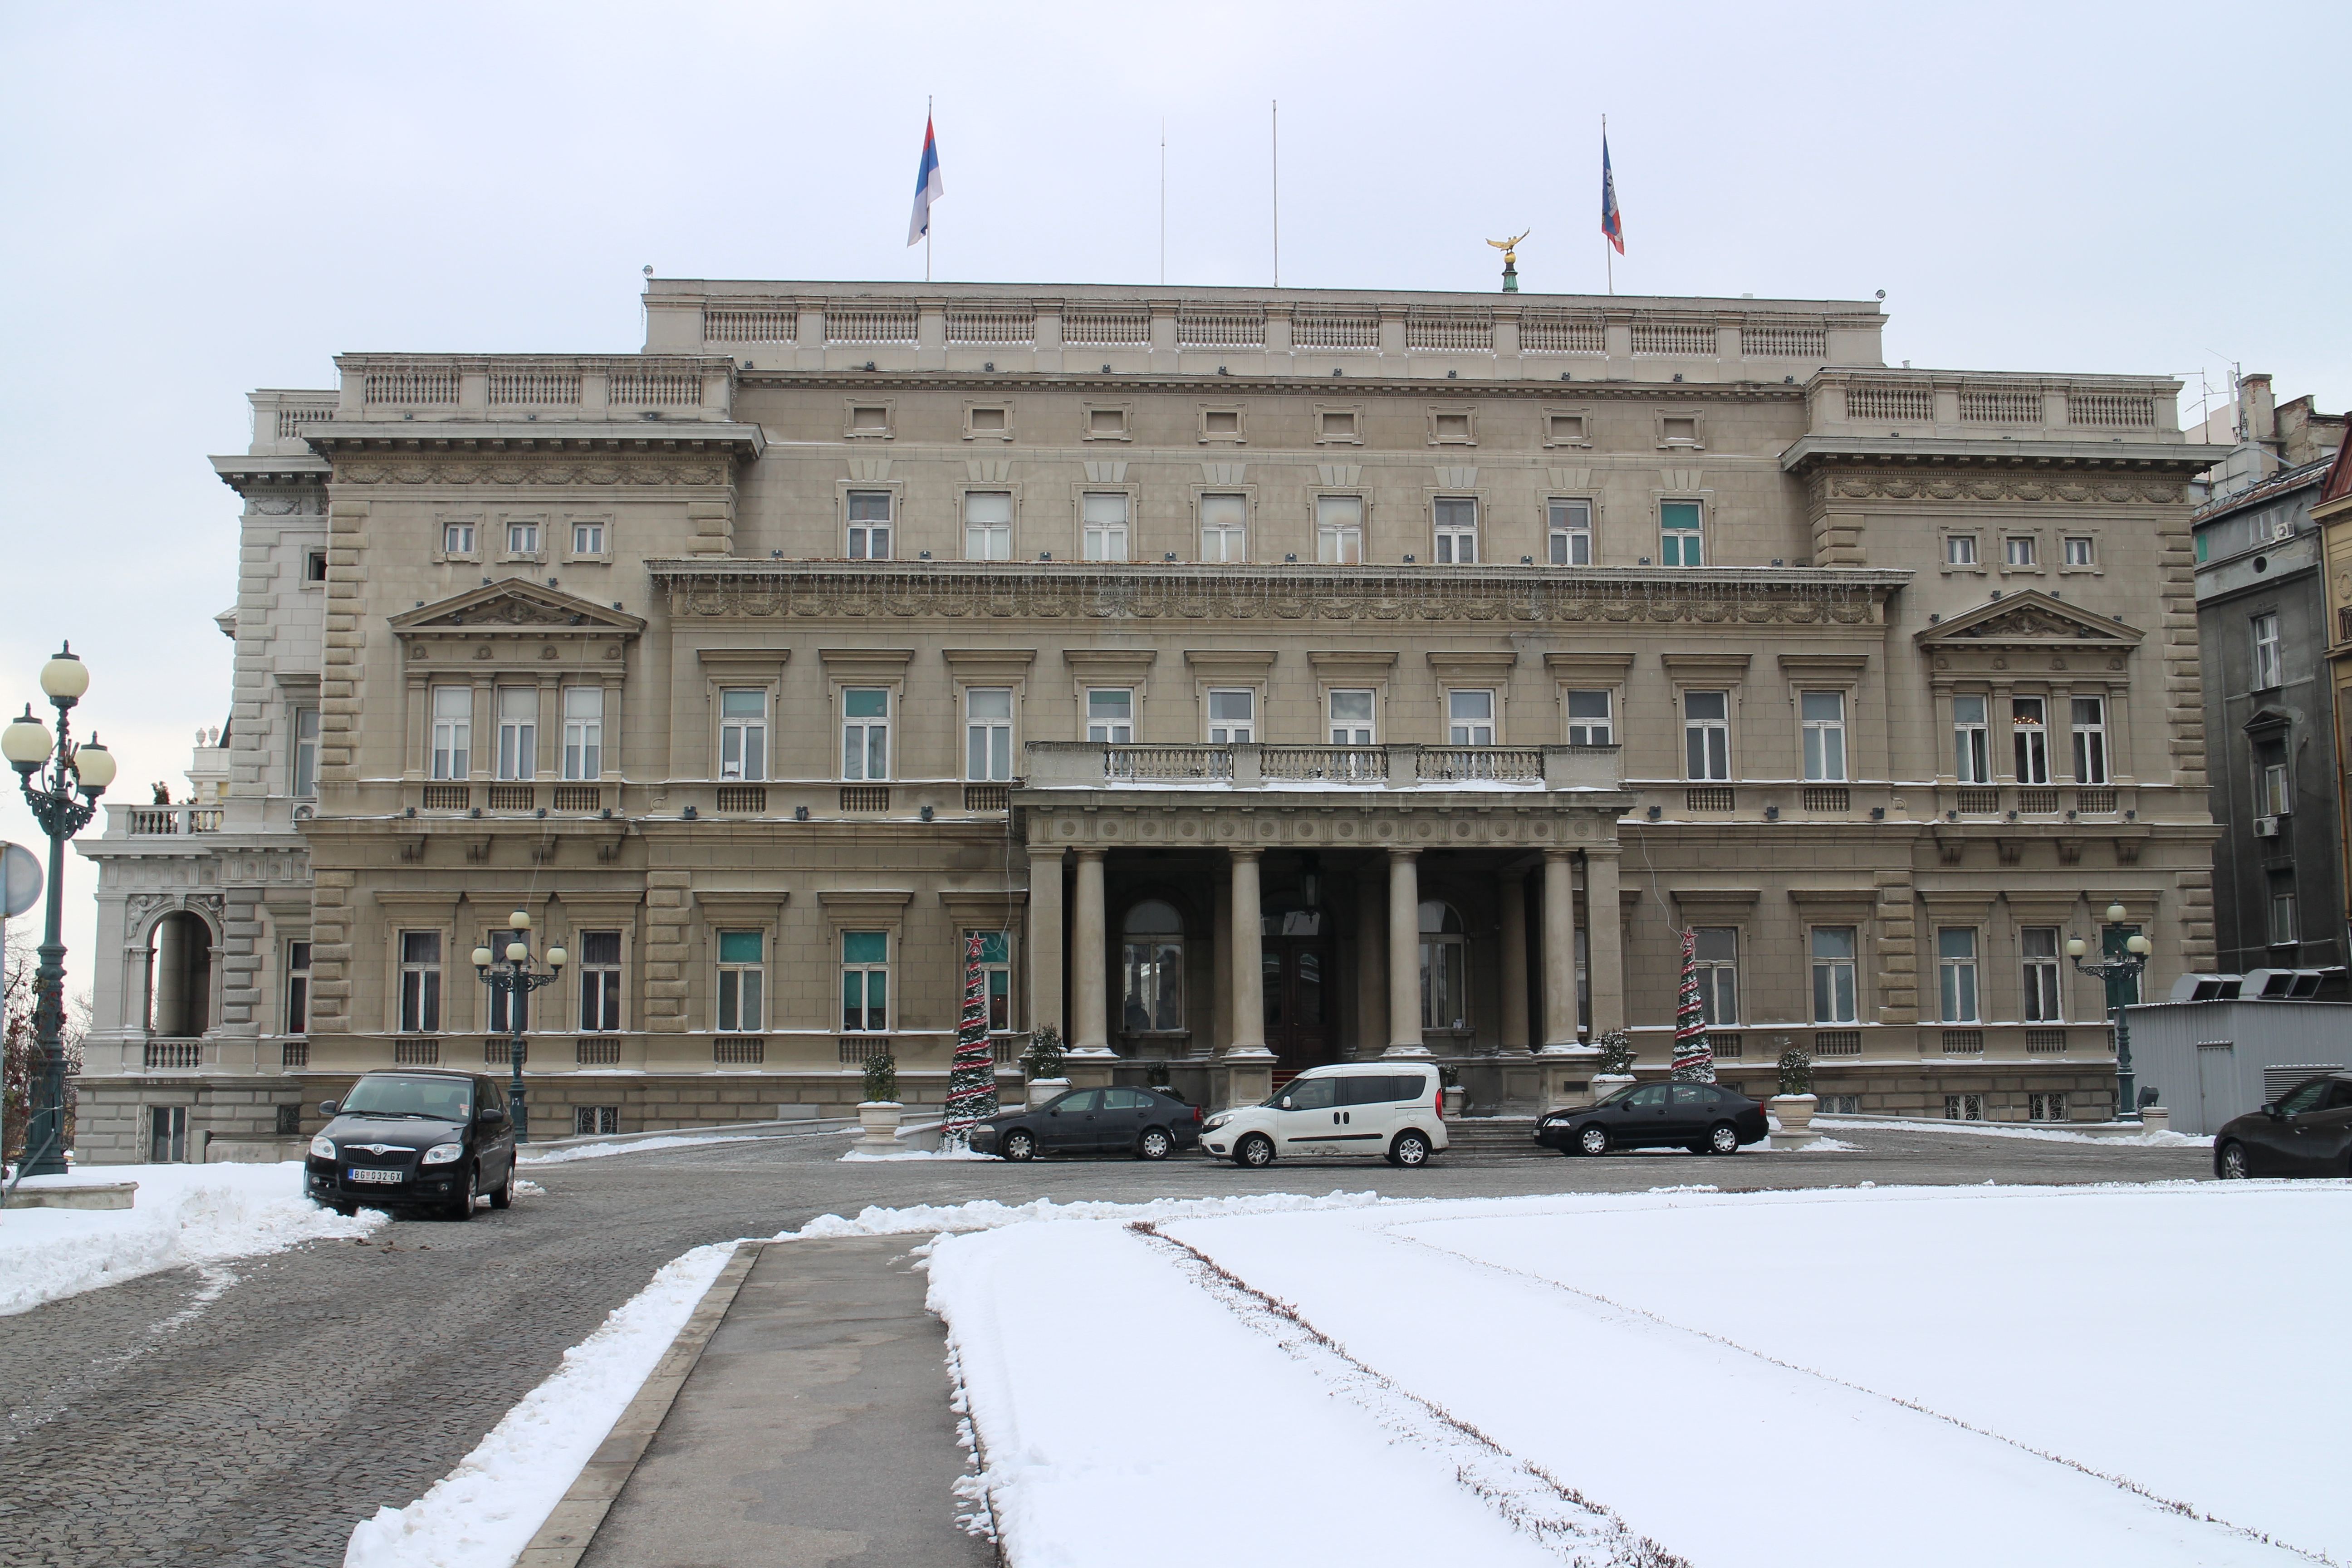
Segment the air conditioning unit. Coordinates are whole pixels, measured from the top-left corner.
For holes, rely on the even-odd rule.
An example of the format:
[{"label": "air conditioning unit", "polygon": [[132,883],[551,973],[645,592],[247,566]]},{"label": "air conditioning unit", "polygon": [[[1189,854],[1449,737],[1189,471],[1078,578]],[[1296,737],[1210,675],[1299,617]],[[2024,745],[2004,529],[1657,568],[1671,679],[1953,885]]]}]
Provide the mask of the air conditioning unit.
[{"label": "air conditioning unit", "polygon": [[2274,816],[2256,817],[2253,821],[2253,827],[2255,836],[2264,837],[2277,837],[2280,830],[2280,818]]}]

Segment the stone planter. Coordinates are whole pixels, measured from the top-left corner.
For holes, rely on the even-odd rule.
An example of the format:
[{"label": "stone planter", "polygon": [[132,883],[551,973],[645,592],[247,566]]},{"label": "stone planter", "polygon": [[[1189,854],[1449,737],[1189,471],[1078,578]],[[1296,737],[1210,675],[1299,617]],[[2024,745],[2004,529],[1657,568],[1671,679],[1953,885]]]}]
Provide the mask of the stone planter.
[{"label": "stone planter", "polygon": [[1036,1110],[1071,1088],[1070,1080],[1065,1078],[1032,1079],[1027,1086],[1027,1109]]},{"label": "stone planter", "polygon": [[1589,1089],[1590,1101],[1595,1103],[1622,1089],[1634,1084],[1637,1080],[1633,1075],[1597,1074],[1591,1079]]},{"label": "stone planter", "polygon": [[1774,1148],[1801,1150],[1822,1135],[1811,1129],[1811,1122],[1818,1103],[1817,1097],[1809,1093],[1801,1095],[1777,1095],[1767,1100],[1768,1110],[1780,1125],[1772,1136]]},{"label": "stone planter", "polygon": [[904,1113],[904,1107],[897,1102],[861,1102],[856,1108],[863,1136],[852,1146],[862,1152],[898,1152],[900,1146],[897,1138],[897,1131]]},{"label": "stone planter", "polygon": [[1445,1114],[1449,1121],[1458,1121],[1463,1117],[1466,1101],[1466,1089],[1458,1085],[1444,1089]]},{"label": "stone planter", "polygon": [[2159,1106],[2142,1107],[2140,1117],[2142,1130],[2148,1133],[2158,1133],[2169,1131],[2169,1110]]}]

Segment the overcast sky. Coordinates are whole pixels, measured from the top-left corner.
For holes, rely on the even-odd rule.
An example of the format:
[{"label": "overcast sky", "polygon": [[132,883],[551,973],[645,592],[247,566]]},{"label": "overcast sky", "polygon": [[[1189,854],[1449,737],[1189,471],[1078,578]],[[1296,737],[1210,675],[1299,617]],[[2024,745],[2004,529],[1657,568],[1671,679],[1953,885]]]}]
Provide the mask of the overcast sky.
[{"label": "overcast sky", "polygon": [[[0,480],[10,615],[0,627],[0,703],[36,698],[38,662],[68,637],[93,669],[83,714],[121,757],[121,800],[181,775],[194,731],[226,716],[231,648],[210,618],[234,600],[236,501],[204,460],[246,446],[249,388],[329,386],[342,350],[623,351],[641,346],[640,267],[675,277],[919,280],[924,256],[903,245],[927,95],[933,96],[947,195],[935,214],[940,279],[1157,283],[1161,277],[1160,141],[1166,132],[1166,279],[1170,285],[1265,285],[1274,275],[1269,101],[1280,100],[1281,279],[1290,287],[1491,289],[1498,268],[1484,239],[1532,227],[1519,259],[1528,290],[1600,291],[1599,120],[1607,113],[1627,237],[1618,291],[1888,300],[1887,356],[1935,367],[2172,374],[2224,387],[2233,360],[2334,412],[2352,402],[2342,64],[2352,53],[2352,7],[2338,4],[1903,6],[1194,4],[803,6],[721,5],[0,5],[0,215],[9,299],[0,383]],[[74,990],[88,985],[88,902],[69,904]],[[10,790],[0,836],[31,840],[31,818]]]}]

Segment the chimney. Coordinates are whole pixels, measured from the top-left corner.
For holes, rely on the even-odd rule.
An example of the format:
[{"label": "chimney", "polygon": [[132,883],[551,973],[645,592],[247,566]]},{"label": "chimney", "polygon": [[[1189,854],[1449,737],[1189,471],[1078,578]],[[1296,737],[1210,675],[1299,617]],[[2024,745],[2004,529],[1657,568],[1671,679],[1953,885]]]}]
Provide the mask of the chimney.
[{"label": "chimney", "polygon": [[2239,439],[2274,446],[2277,437],[2275,407],[2272,377],[2265,373],[2243,375],[2240,381],[2238,400],[2241,424]]}]

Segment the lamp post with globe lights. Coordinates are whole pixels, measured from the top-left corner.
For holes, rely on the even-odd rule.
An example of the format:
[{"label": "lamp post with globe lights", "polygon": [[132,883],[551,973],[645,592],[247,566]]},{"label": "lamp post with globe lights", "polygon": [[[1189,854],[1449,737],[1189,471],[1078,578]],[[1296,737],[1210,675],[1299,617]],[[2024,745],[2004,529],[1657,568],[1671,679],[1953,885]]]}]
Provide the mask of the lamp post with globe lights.
[{"label": "lamp post with globe lights", "polygon": [[[2096,962],[2084,962],[2086,944],[2082,938],[2069,938],[2065,947],[2077,971],[2099,979],[2106,985],[2122,979],[2136,982],[2147,966],[2153,946],[2145,935],[2134,931],[2124,942],[2125,952]],[[2134,1100],[2134,1076],[2130,1051],[2127,1016],[2120,993],[2116,992],[2113,1011],[2117,1058],[2117,1100],[2116,1115],[2118,1121],[2137,1119],[2138,1111]],[[2105,923],[2111,927],[2125,924],[2129,912],[2118,902],[2105,910]]]},{"label": "lamp post with globe lights", "polygon": [[89,684],[87,668],[67,645],[42,668],[39,683],[58,714],[55,737],[29,708],[0,731],[0,753],[18,772],[25,799],[49,842],[45,932],[36,973],[34,1022],[38,1059],[34,1075],[21,1174],[63,1174],[68,1169],[64,1134],[66,1065],[62,1041],[65,947],[62,941],[63,846],[92,819],[98,796],[114,781],[116,762],[95,736],[78,746],[70,740],[69,714]]},{"label": "lamp post with globe lights", "polygon": [[[509,1029],[509,1113],[517,1143],[530,1142],[525,1089],[522,1078],[525,1051],[526,999],[532,991],[556,984],[569,957],[561,945],[547,949],[545,973],[532,969],[527,938],[532,922],[527,910],[517,909],[509,916],[509,937],[501,955],[495,955],[489,946],[476,947],[471,955],[474,965],[492,992],[505,993]],[[503,957],[504,970],[497,968],[498,958]]]}]

